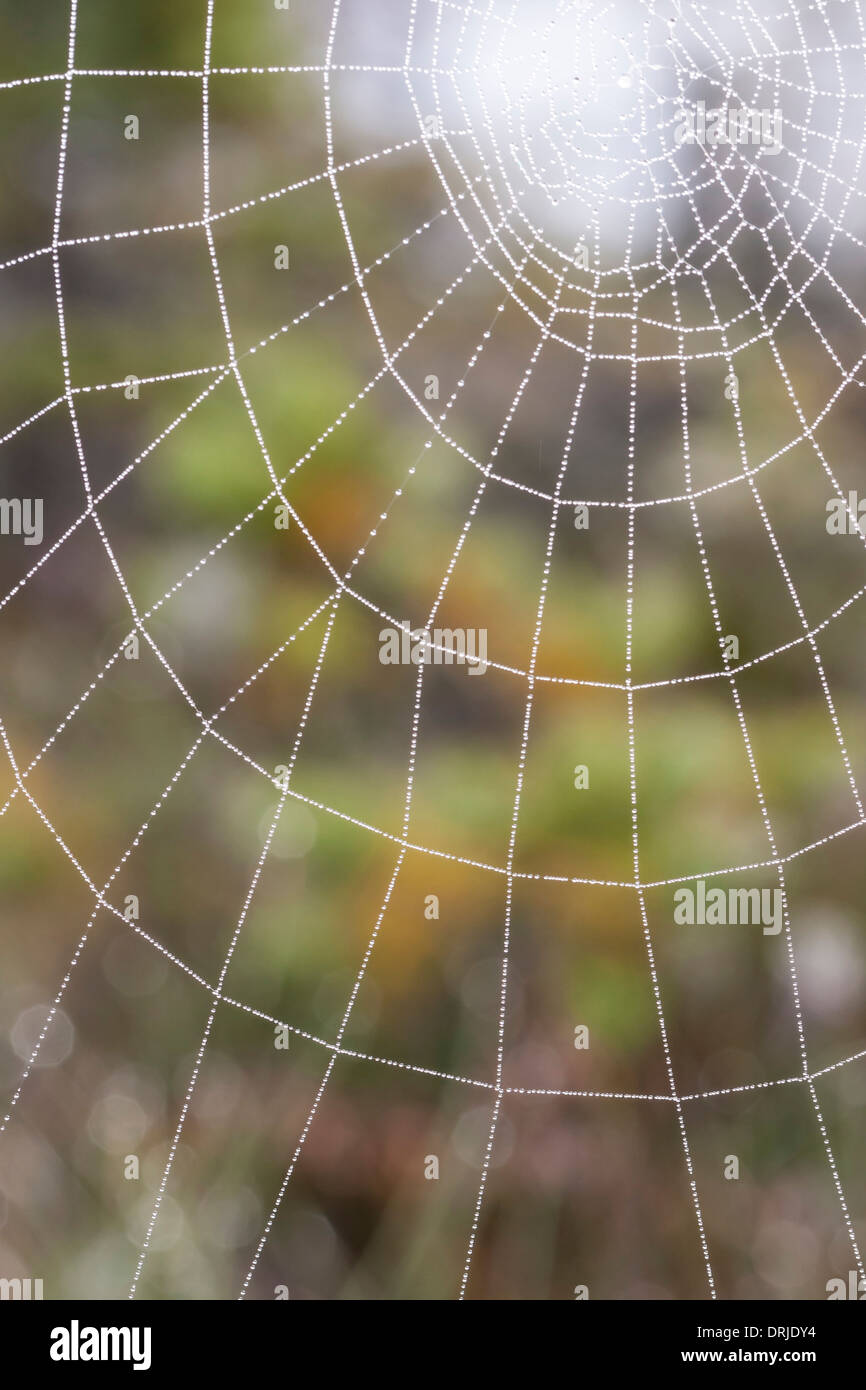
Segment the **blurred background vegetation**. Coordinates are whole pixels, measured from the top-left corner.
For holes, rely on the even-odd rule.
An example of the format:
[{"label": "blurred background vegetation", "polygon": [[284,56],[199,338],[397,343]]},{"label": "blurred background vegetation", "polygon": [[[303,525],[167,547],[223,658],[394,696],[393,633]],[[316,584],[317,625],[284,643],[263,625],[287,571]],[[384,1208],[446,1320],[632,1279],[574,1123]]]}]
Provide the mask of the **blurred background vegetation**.
[{"label": "blurred background vegetation", "polygon": [[[17,788],[10,758],[0,770],[0,1076],[12,1096],[83,932],[88,937],[0,1146],[0,1275],[43,1277],[47,1298],[126,1295],[198,1051],[215,987],[279,800],[275,769],[295,759],[289,794],[233,955],[154,1237],[141,1297],[235,1298],[323,1077],[374,927],[382,919],[338,1056],[250,1289],[252,1297],[453,1298],[459,1285],[493,1104],[510,821],[551,504],[581,367],[568,343],[546,343],[496,458],[497,480],[486,487],[437,614],[442,626],[486,627],[492,669],[477,679],[460,667],[425,670],[406,855],[399,863],[417,671],[378,663],[379,614],[343,593],[309,705],[336,586],[302,528],[354,590],[396,620],[425,622],[540,332],[479,264],[446,296],[473,257],[415,132],[415,144],[355,166],[351,161],[414,137],[387,84],[333,79],[340,190],[370,297],[390,352],[444,299],[398,360],[416,398],[435,374],[453,447],[436,436],[408,395],[383,367],[327,180],[321,73],[211,76],[213,236],[242,377],[272,464],[300,521],[277,530],[273,484],[232,374],[203,230],[202,217],[201,80],[205,6],[82,0],[75,67],[116,73],[74,79],[58,256],[76,412],[88,477],[111,550],[154,645],[124,659],[131,612],[91,518],[66,403],[50,253],[63,82],[4,88],[0,417],[1,448],[0,495],[46,498],[44,546],[0,540],[0,716],[32,802]],[[593,1298],[703,1298],[707,1285],[648,963],[650,939],[675,1079],[683,1106],[713,1268],[722,1298],[820,1297],[853,1259],[801,1059],[786,940],[747,926],[675,928],[670,881],[755,864],[714,883],[770,887],[779,883],[713,620],[687,498],[676,361],[653,361],[638,372],[633,652],[638,827],[647,937],[634,884],[626,689],[627,508],[592,505],[586,530],[564,506],[557,519],[514,861],[502,1105],[469,1296],[560,1300],[584,1283]],[[696,502],[722,630],[739,641],[737,688],[778,853],[789,857],[785,874],[809,1063],[814,1072],[866,1049],[862,828],[851,786],[816,664],[825,672],[855,782],[864,775],[862,604],[858,599],[808,642],[751,489],[740,479]],[[764,344],[737,359],[743,427],[757,488],[811,630],[866,584],[862,540],[826,535],[827,481]],[[562,497],[615,504],[627,498],[626,327],[610,320],[591,371]],[[218,0],[211,65],[321,64],[329,7]],[[693,488],[703,491],[742,472],[722,360],[707,357],[688,368]],[[814,1084],[856,1231],[864,1238],[866,1059],[825,1073]],[[0,4],[0,79],[64,72],[67,37],[62,5],[29,12]],[[781,318],[775,341],[811,419],[839,387],[839,370],[802,313]],[[865,401],[855,382],[819,427],[820,446],[845,490],[859,486]],[[862,330],[824,279],[804,293],[848,371],[861,353]],[[533,262],[520,292],[536,314],[555,280]],[[81,869],[116,908],[138,898],[136,925],[98,909]],[[708,319],[700,288],[684,278],[680,306],[688,323]],[[638,353],[670,354],[670,335],[644,323]],[[741,261],[759,293],[769,259],[748,243]],[[853,300],[863,302],[862,262],[837,267]],[[190,77],[117,75],[128,69],[189,70]],[[274,1019],[293,1029],[288,1051],[274,1048]],[[740,1156],[740,1181],[723,1178],[729,1154]],[[139,116],[140,139],[123,139],[127,114]],[[140,1156],[140,1180],[123,1177],[127,1155]],[[590,1049],[574,1049],[576,1025],[589,1027]],[[562,332],[582,342],[579,315]]]}]

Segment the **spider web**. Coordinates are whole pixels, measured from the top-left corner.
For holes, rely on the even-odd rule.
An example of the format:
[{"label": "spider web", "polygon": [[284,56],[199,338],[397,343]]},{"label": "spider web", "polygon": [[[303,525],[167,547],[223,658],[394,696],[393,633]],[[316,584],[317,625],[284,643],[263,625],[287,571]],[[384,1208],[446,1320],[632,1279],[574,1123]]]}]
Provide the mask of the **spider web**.
[{"label": "spider web", "polygon": [[[718,1293],[689,1138],[687,1105],[713,1097],[797,1085],[807,1092],[853,1259],[864,1274],[854,1226],[814,1081],[865,1056],[866,1048],[813,1071],[808,1053],[786,876],[790,865],[864,825],[863,803],[817,639],[866,593],[866,583],[816,622],[810,619],[761,491],[762,474],[806,449],[828,495],[842,499],[862,546],[857,518],[823,444],[829,412],[860,386],[864,316],[852,288],[851,255],[861,253],[865,37],[860,3],[738,3],[727,16],[704,4],[605,4],[559,0],[405,0],[389,5],[336,0],[314,34],[315,63],[224,67],[212,62],[221,6],[206,0],[200,67],[185,69],[80,68],[76,61],[80,6],[71,0],[66,70],[3,82],[5,90],[52,83],[63,93],[51,242],[2,262],[4,272],[33,260],[51,263],[64,391],[2,437],[4,445],[53,412],[68,413],[85,504],[0,602],[0,613],[15,602],[78,532],[93,528],[139,635],[199,724],[196,737],[101,886],[33,794],[31,775],[121,659],[128,632],[27,766],[0,720],[15,784],[0,813],[23,799],[86,885],[94,904],[0,1125],[7,1130],[102,911],[111,915],[204,991],[210,1002],[129,1288],[135,1298],[151,1249],[218,1013],[225,1007],[287,1029],[327,1055],[321,1076],[237,1293],[246,1296],[341,1057],[424,1075],[485,1092],[491,1104],[457,1295],[468,1293],[504,1104],[511,1095],[641,1101],[673,1106],[700,1253],[709,1297]],[[454,456],[475,475],[471,498],[422,626],[432,635],[484,500],[497,492],[544,514],[544,543],[528,651],[520,666],[491,648],[490,669],[522,683],[507,840],[492,864],[417,840],[413,808],[428,673],[418,664],[409,719],[401,825],[396,834],[300,791],[294,776],[339,617],[356,608],[394,626],[403,620],[364,591],[365,562],[436,449]],[[706,866],[705,877],[769,870],[781,894],[785,961],[801,1071],[775,1080],[685,1093],[678,1089],[647,894],[694,881],[701,872],[646,877],[642,870],[639,712],[644,693],[703,685],[727,686],[766,843],[748,862]],[[506,1044],[515,890],[542,881],[629,891],[636,901],[668,1090],[657,1092],[508,1085]],[[102,488],[93,481],[78,416],[90,393],[123,390],[124,381],[74,384],[64,291],[64,254],[71,248],[181,232],[204,239],[224,341],[215,364],[140,377],[140,386],[189,378],[198,394]],[[503,884],[496,1043],[490,1076],[464,1076],[348,1045],[349,1024],[409,854],[480,869]],[[392,845],[394,863],[334,1037],[323,1038],[229,993],[228,976],[286,808],[294,801]],[[122,911],[116,886],[197,752],[212,740],[279,791],[217,976],[209,980]],[[71,238],[63,235],[68,150],[78,82],[126,77],[199,83],[201,91],[201,216]],[[220,388],[238,393],[264,471],[262,499],[146,609],[137,604],[103,517],[106,501]],[[152,631],[153,619],[252,523],[279,503],[327,579],[326,597],[212,714],[204,713]],[[521,820],[535,707],[546,688],[614,691],[625,703],[632,874],[621,877],[537,872],[519,867]],[[275,199],[303,199],[320,186],[333,199],[350,267],[345,281],[253,344],[238,340],[214,229]],[[806,654],[851,803],[837,825],[809,843],[784,850],[762,784],[741,690],[746,674],[791,651]],[[290,467],[281,473],[247,380],[251,361],[342,297],[360,301],[378,357],[373,374]],[[292,483],[384,382],[396,387],[427,434],[347,566],[338,564],[296,505]],[[318,83],[326,166],[282,188],[219,209],[212,200],[212,85],[217,78],[256,83],[266,75]],[[582,508],[590,517],[623,516],[626,536],[622,679],[597,681],[544,668],[544,626],[560,524]],[[714,668],[653,680],[634,680],[639,529],[645,517],[675,508],[688,517],[719,655]],[[728,655],[717,574],[701,524],[707,500],[735,492],[751,498],[799,629],[794,636],[743,660]],[[319,620],[325,628],[280,778],[221,730],[223,715]],[[431,215],[365,264],[343,187],[350,176],[410,156],[427,162],[443,198]],[[752,446],[738,388],[725,393],[732,430],[714,473],[693,441],[708,380],[718,394],[751,374],[773,375],[787,403],[788,437]],[[570,386],[549,481],[538,487],[514,466],[510,439],[553,349],[570,363]],[[418,387],[416,347],[480,280],[496,301],[484,328],[451,345],[456,383],[440,409]],[[387,328],[396,281],[389,273],[413,247],[421,257],[445,227],[465,251],[460,268],[400,338]],[[671,410],[681,419],[681,480],[666,495],[648,495],[658,475],[640,470],[639,435],[643,379],[668,380]],[[694,102],[782,114],[782,147],[683,145],[675,129]],[[489,447],[477,448],[461,410],[494,344],[519,320],[531,336],[511,391],[491,408]],[[624,488],[583,457],[582,434],[599,373],[616,369],[617,394],[604,375],[605,409],[623,423]],[[794,315],[833,385],[819,405],[805,406],[779,340]],[[383,86],[382,107],[364,113],[363,136],[384,128],[382,146],[343,159],[339,144],[365,98],[342,99],[354,78]],[[407,101],[403,118],[389,95],[399,88]]]}]

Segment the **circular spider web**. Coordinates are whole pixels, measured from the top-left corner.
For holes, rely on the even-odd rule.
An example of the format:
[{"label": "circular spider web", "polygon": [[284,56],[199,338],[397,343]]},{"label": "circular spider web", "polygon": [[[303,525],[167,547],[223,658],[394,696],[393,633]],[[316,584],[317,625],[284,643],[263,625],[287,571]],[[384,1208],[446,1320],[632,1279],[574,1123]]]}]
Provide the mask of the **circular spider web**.
[{"label": "circular spider web", "polygon": [[[329,1165],[317,1143],[335,1087],[413,1080],[475,1097],[450,1137],[470,1176],[449,1193],[453,1295],[499,1293],[491,1233],[531,1182],[571,1190],[581,1222],[589,1170],[605,1166],[605,1148],[581,1139],[559,1167],[543,1135],[513,1192],[502,1186],[512,1152],[520,1163],[545,1106],[584,1107],[590,1131],[603,1133],[611,1107],[625,1107],[688,1211],[693,1249],[677,1287],[684,1296],[762,1295],[722,1252],[723,1287],[712,1257],[731,1215],[717,1189],[728,1142],[705,1120],[715,1104],[796,1095],[796,1123],[815,1156],[816,1216],[831,1274],[847,1258],[862,1276],[851,1140],[839,1155],[820,1087],[864,1058],[862,998],[834,1032],[826,996],[860,968],[862,928],[848,957],[844,932],[818,951],[791,880],[862,833],[858,736],[845,721],[850,671],[828,637],[858,615],[863,544],[845,441],[863,384],[862,175],[866,46],[859,3],[692,5],[577,3],[573,0],[340,0],[318,13],[268,15],[291,34],[291,63],[225,62],[219,2],[201,11],[201,52],[187,67],[89,65],[72,2],[65,69],[5,81],[9,93],[43,86],[62,98],[51,236],[3,262],[6,275],[34,265],[48,276],[60,342],[61,392],[6,432],[4,447],[62,414],[81,488],[74,516],[56,528],[47,497],[45,542],[6,589],[0,611],[12,616],[86,533],[123,603],[123,623],[32,756],[11,709],[0,730],[12,774],[0,817],[20,812],[83,882],[92,907],[45,1008],[22,1011],[12,1032],[20,1067],[0,1128],[12,1138],[43,1067],[67,1064],[75,984],[103,934],[131,934],[200,1000],[182,1082],[169,1097],[128,1290],[135,1298],[178,1213],[213,1040],[227,1015],[305,1048],[305,1077],[248,1196],[253,1217],[227,1258],[241,1298],[280,1279],[273,1245],[309,1218],[288,1207],[305,1165]],[[54,814],[51,760],[129,657],[131,642],[189,713],[194,734],[101,873],[77,845],[74,818]],[[131,79],[191,91],[200,127],[201,203],[196,213],[79,233],[73,179],[78,91]],[[324,1028],[279,1009],[243,951],[276,865],[301,861],[326,821],[388,858],[377,894],[358,897],[364,938],[347,933],[348,985]],[[77,353],[88,345],[74,256],[181,238],[199,247],[221,340],[211,362],[148,373],[135,361],[108,381],[78,376]],[[269,801],[250,798],[256,846],[236,905],[214,904],[201,878],[198,925],[231,917],[228,940],[201,965],[153,926],[135,874],[209,749],[236,763]],[[164,586],[145,602],[122,552],[124,492],[227,396],[243,415],[256,501],[198,550],[167,551]],[[376,974],[388,938],[419,938],[433,954],[448,894],[455,929],[499,906],[457,991],[465,1001],[485,975],[484,1036],[471,1065],[395,1023],[389,1049],[365,1045],[365,1001],[400,996],[398,967]],[[224,200],[234,162],[222,94],[272,81],[297,94],[317,163],[273,189]],[[316,201],[334,225],[318,266],[291,263],[292,314],[273,291],[277,327],[255,336],[232,232],[267,211]],[[299,596],[318,600],[244,666],[260,587],[243,609],[230,556],[265,539],[290,547]],[[296,448],[279,433],[261,367],[319,322],[334,364],[323,361],[323,419]],[[777,894],[779,918],[734,927],[736,946],[680,945],[674,893],[699,881]],[[186,393],[156,435],[102,478],[88,443],[89,411],[102,391],[132,402],[161,384]],[[794,680],[820,755],[819,813],[789,793],[766,731],[778,714],[759,682],[770,672],[770,700]],[[222,700],[203,705],[173,624],[189,593],[235,650]],[[401,753],[378,775],[374,757],[351,787],[329,763],[330,679],[352,690],[354,748],[387,736]],[[706,1058],[679,1013],[707,1009],[716,968],[722,1016],[749,970],[769,982],[756,997],[748,1054],[719,1026]],[[279,692],[285,654],[310,647],[304,682],[289,674],[279,748],[242,715],[258,691]],[[655,1028],[654,1064],[612,1054],[601,995]],[[589,1224],[566,1277],[604,1297],[659,1290],[662,1280],[593,1277]],[[549,1019],[551,991],[532,982],[534,952],[581,983],[570,1014]],[[424,631],[428,659],[392,667],[379,660],[383,631]],[[410,1121],[400,1160],[422,1190],[442,1135],[415,1135]],[[361,505],[333,457],[347,435],[375,505]],[[286,931],[316,933],[315,908],[300,912],[304,881],[288,881]],[[485,634],[486,670],[454,659],[455,633]],[[665,634],[683,592],[701,618],[673,647]],[[395,443],[353,430],[383,396]],[[489,775],[490,835],[477,834],[469,811]],[[565,836],[547,809],[562,793],[581,803]],[[89,1126],[123,1129],[114,1090]],[[401,1170],[380,1196],[392,1222],[407,1180]],[[476,739],[492,740],[497,769],[472,770]],[[642,997],[607,989],[616,959]],[[292,402],[298,358],[283,358],[281,395]],[[206,777],[191,794],[199,817],[212,812]],[[836,498],[847,520],[844,538],[824,523]],[[355,664],[377,674],[373,695],[353,685]],[[823,1297],[823,1264],[815,1257],[803,1281]],[[593,822],[607,813],[614,828],[599,855]],[[760,1017],[772,995],[773,1029],[763,1058]],[[799,1258],[810,1217],[785,1228]],[[342,397],[341,355],[362,384]],[[589,1021],[589,1062],[570,1039]],[[646,599],[665,567],[673,587]],[[816,579],[816,567],[838,572],[839,588]],[[843,703],[834,696],[833,667],[846,679]],[[412,1285],[401,1263],[391,1293]],[[325,502],[308,491],[321,468]],[[397,787],[400,811],[379,814]],[[224,1182],[248,1182],[235,1161]],[[519,607],[508,571],[520,565]]]}]

